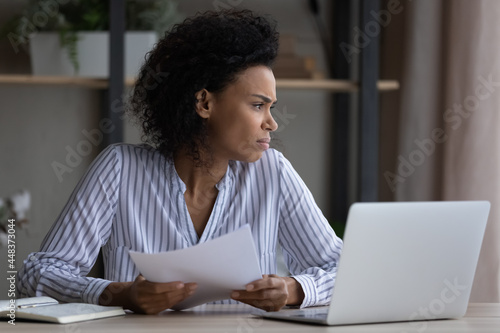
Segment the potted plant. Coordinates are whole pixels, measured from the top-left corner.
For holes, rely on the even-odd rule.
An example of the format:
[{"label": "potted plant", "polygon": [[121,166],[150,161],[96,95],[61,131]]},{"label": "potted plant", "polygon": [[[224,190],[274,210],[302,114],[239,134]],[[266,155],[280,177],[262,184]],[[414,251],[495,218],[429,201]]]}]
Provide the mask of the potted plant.
[{"label": "potted plant", "polygon": [[[29,50],[31,54],[32,74],[37,75],[62,75],[92,77],[108,77],[109,71],[109,0],[30,0],[23,13],[12,20],[5,26],[4,33],[15,49],[29,42]],[[126,0],[125,68],[125,76],[135,76],[144,59],[146,53],[169,27],[183,18],[177,10],[177,2],[170,0]]]}]

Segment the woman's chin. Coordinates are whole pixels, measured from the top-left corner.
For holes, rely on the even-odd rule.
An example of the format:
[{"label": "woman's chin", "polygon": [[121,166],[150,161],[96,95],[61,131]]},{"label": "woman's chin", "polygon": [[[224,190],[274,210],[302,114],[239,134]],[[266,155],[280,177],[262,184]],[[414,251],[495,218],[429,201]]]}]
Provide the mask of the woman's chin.
[{"label": "woman's chin", "polygon": [[246,156],[243,156],[237,160],[244,162],[251,163],[258,161],[262,156],[264,152],[257,152],[250,154]]}]

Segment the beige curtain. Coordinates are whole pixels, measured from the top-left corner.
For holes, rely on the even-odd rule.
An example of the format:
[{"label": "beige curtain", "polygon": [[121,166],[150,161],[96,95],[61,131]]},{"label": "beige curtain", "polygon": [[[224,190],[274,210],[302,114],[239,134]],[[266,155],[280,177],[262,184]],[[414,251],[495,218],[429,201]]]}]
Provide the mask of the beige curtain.
[{"label": "beige curtain", "polygon": [[393,186],[396,200],[490,200],[491,210],[471,297],[471,302],[500,302],[500,294],[500,98],[500,0],[464,0],[434,1],[420,0],[405,3],[405,22],[404,55],[401,81],[400,116],[400,140],[395,177],[387,183]]}]

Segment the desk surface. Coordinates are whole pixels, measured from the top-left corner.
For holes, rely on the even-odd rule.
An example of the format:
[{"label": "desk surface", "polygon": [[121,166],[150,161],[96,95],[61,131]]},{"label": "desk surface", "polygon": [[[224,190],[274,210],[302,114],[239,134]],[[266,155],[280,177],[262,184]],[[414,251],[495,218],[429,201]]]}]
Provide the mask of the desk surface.
[{"label": "desk surface", "polygon": [[141,332],[212,332],[216,333],[243,332],[284,332],[288,333],[299,332],[393,332],[401,333],[420,332],[430,333],[435,332],[447,333],[452,332],[493,332],[498,333],[500,329],[500,303],[474,303],[469,306],[466,316],[460,319],[417,322],[411,323],[407,322],[341,326],[320,326],[264,319],[251,315],[252,308],[245,305],[204,305],[194,309],[180,312],[168,311],[156,316],[151,316],[131,314],[124,316],[64,325],[16,321],[15,327],[5,322],[0,322],[1,332],[63,332],[67,333],[104,332],[108,333]]}]

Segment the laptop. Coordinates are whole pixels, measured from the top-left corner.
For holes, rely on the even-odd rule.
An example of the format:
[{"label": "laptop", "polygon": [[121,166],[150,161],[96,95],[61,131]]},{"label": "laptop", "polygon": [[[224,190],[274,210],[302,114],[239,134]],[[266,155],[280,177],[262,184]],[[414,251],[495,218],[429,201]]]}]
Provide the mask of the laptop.
[{"label": "laptop", "polygon": [[459,318],[466,312],[490,208],[490,203],[486,201],[444,201],[440,202],[407,202],[355,203],[350,208],[344,238],[344,243],[330,305],[301,309],[287,309],[276,312],[259,312],[260,317],[328,325],[338,325]]}]

